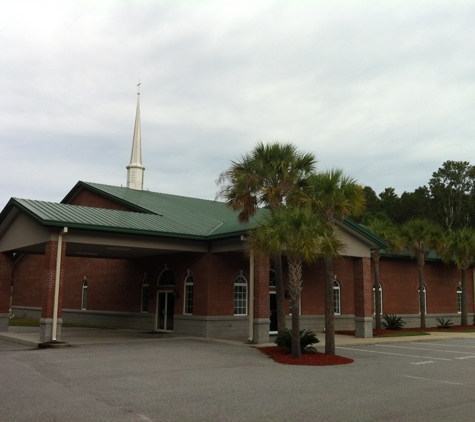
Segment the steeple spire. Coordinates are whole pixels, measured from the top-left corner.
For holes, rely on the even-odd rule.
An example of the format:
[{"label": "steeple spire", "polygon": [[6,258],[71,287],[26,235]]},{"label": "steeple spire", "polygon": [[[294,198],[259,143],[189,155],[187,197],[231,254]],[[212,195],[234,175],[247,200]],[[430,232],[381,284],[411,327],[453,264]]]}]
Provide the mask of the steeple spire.
[{"label": "steeple spire", "polygon": [[142,164],[141,141],[140,107],[140,94],[139,90],[141,84],[139,80],[137,87],[138,87],[137,98],[137,106],[132,148],[130,164],[127,167],[127,187],[138,190],[143,190],[144,172],[145,168]]}]

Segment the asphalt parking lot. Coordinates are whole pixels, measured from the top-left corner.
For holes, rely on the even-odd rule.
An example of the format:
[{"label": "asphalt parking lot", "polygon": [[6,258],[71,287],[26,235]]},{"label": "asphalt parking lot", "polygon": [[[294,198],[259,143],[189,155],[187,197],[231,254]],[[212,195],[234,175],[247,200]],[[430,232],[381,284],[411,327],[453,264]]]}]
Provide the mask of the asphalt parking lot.
[{"label": "asphalt parking lot", "polygon": [[28,346],[0,341],[0,421],[267,421],[472,421],[475,413],[475,339],[338,347],[337,354],[352,358],[355,362],[349,365],[321,367],[278,365],[253,347],[222,342],[182,338],[158,339],[152,338],[132,342],[84,344],[63,349],[34,349]]}]

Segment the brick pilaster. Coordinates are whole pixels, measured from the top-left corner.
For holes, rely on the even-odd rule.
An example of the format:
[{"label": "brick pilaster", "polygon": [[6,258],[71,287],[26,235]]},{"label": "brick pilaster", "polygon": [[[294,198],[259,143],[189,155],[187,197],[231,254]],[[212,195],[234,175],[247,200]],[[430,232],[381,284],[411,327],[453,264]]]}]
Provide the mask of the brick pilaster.
[{"label": "brick pilaster", "polygon": [[12,280],[13,258],[13,254],[9,253],[0,253],[0,313],[9,313],[10,309],[10,303]]},{"label": "brick pilaster", "polygon": [[[54,302],[54,290],[55,286],[56,264],[58,241],[50,241],[46,243],[45,249],[43,281],[42,304],[42,318],[53,318]],[[60,318],[62,314],[63,288],[64,271],[63,270],[66,247],[66,242],[63,242],[62,247],[62,263],[60,275],[60,283],[58,309],[58,318]]]},{"label": "brick pilaster", "polygon": [[260,258],[255,260],[254,275],[254,318],[269,318],[270,307],[269,290],[269,278],[270,264],[269,259]]},{"label": "brick pilaster", "polygon": [[354,290],[355,312],[355,325],[356,337],[362,337],[367,338],[372,336],[373,294],[373,284],[371,278],[371,260],[368,256],[361,258],[354,258]]},{"label": "brick pilaster", "polygon": [[371,262],[370,258],[365,257],[363,258],[354,258],[354,289],[355,311],[355,317],[372,317],[373,311],[373,284],[371,278]]}]

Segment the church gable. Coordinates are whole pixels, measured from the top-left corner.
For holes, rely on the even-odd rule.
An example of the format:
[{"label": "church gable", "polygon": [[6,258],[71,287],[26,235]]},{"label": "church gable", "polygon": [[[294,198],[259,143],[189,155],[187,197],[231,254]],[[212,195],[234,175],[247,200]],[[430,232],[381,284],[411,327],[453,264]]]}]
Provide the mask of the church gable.
[{"label": "church gable", "polygon": [[128,211],[134,211],[133,209],[126,206],[111,199],[105,197],[97,193],[84,188],[82,188],[69,200],[65,203],[72,205],[86,206],[90,207],[113,210]]}]

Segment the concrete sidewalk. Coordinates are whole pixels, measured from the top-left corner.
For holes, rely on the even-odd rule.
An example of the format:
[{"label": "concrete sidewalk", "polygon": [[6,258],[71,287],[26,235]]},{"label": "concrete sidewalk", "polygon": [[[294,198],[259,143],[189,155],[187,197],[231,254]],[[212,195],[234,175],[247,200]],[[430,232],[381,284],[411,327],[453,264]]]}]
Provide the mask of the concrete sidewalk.
[{"label": "concrete sidewalk", "polygon": [[[264,345],[255,345],[237,341],[175,335],[171,333],[150,333],[138,330],[118,329],[80,328],[82,327],[69,328],[63,327],[61,341],[66,342],[73,346],[90,344],[131,342],[157,340],[161,340],[183,338],[196,338],[196,339],[252,346],[256,347]],[[445,340],[450,340],[470,338],[475,338],[475,332],[467,333],[460,331],[449,331],[443,331],[431,332],[427,335],[399,337],[388,337],[358,338],[346,335],[335,335],[335,339],[336,347],[355,346],[359,346],[375,344],[402,343]],[[13,342],[33,347],[38,347],[39,341],[39,327],[9,327],[9,331],[0,333],[0,340]],[[317,333],[320,342],[316,345],[317,349],[325,347],[325,333]],[[271,342],[265,345],[271,346],[275,344]]]}]

